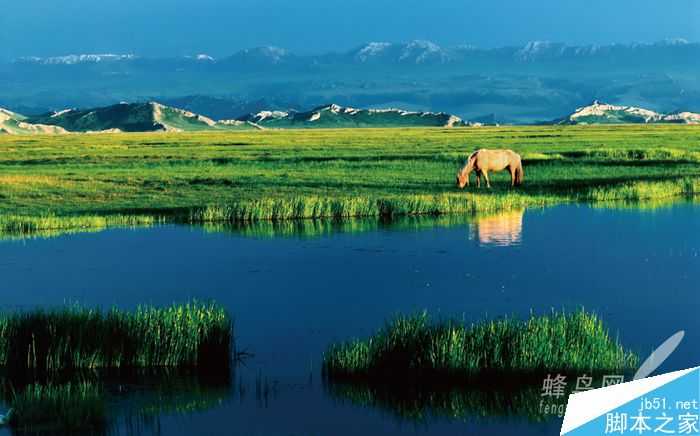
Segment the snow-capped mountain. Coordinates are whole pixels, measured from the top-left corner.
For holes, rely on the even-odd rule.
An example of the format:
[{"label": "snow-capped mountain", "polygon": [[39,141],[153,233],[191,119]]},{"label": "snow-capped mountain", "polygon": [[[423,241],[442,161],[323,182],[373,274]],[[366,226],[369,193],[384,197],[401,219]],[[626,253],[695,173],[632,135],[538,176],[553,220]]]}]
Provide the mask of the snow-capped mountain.
[{"label": "snow-capped mountain", "polygon": [[363,63],[367,62],[373,59],[379,58],[385,56],[392,48],[393,44],[386,42],[371,42],[366,45],[356,50],[353,54],[353,58],[357,61]]},{"label": "snow-capped mountain", "polygon": [[451,127],[466,125],[460,118],[447,113],[417,112],[391,108],[383,109],[361,109],[341,106],[336,104],[331,104],[318,107],[306,112],[282,111],[263,111],[240,118],[240,121],[252,122],[262,127],[277,128],[288,128],[301,127],[305,128],[320,127],[388,127],[406,126]]},{"label": "snow-capped mountain", "polygon": [[682,39],[674,39],[651,43],[592,45],[575,46],[549,41],[532,41],[520,47],[480,48],[465,44],[452,47],[443,47],[431,41],[417,40],[404,43],[370,42],[349,52],[299,56],[283,48],[272,46],[259,47],[241,50],[227,57],[217,59],[207,54],[198,54],[174,58],[145,58],[130,54],[76,54],[52,57],[25,57],[14,60],[14,64],[51,65],[94,65],[133,61],[135,68],[152,68],[159,70],[166,68],[181,68],[188,62],[208,66],[214,69],[246,70],[288,66],[293,67],[313,65],[340,66],[350,63],[375,67],[379,65],[403,67],[430,65],[437,66],[448,64],[468,64],[477,58],[495,65],[500,65],[582,59],[612,62],[617,66],[627,63],[637,64],[647,62],[653,63],[655,59],[670,59],[682,63],[696,62],[700,55],[700,44],[692,43]]},{"label": "snow-capped mountain", "polygon": [[549,42],[550,41],[534,41],[528,43],[516,52],[515,58],[520,61],[533,61],[546,58],[554,58],[563,56],[569,48],[565,44]]},{"label": "snow-capped mountain", "polygon": [[204,53],[203,53],[193,56],[192,58],[197,61],[204,62],[216,62],[216,60],[214,57]]},{"label": "snow-capped mountain", "polygon": [[256,67],[281,65],[289,61],[294,56],[287,50],[279,47],[271,46],[266,46],[242,50],[228,57],[221,60],[220,63],[236,66]]},{"label": "snow-capped mountain", "polygon": [[416,40],[406,43],[371,42],[348,53],[348,58],[358,63],[374,63],[379,62],[409,64],[445,63],[451,61],[450,51],[442,48],[438,45],[430,41],[422,40]]},{"label": "snow-capped mountain", "polygon": [[29,63],[45,65],[65,65],[88,64],[102,63],[109,62],[128,61],[136,59],[136,56],[132,54],[72,54],[70,55],[51,57],[23,57],[16,60],[19,63]]},{"label": "snow-capped mountain", "polygon": [[659,113],[648,109],[631,106],[613,105],[595,101],[590,105],[584,106],[576,109],[576,111],[564,118],[557,121],[558,124],[617,124],[632,123],[636,124],[665,123],[696,124],[700,124],[700,114],[689,112],[679,112],[667,114]]},{"label": "snow-capped mountain", "polygon": [[263,111],[238,119],[215,121],[208,117],[189,111],[154,102],[136,103],[125,103],[89,109],[69,109],[52,112],[38,116],[27,117],[0,108],[0,133],[19,134],[42,133],[48,134],[79,133],[153,132],[160,131],[172,132],[280,128],[343,128],[366,127],[453,127],[467,125],[458,117],[446,113],[414,112],[397,109],[360,109],[340,106],[334,104],[318,107],[306,112],[284,111]]}]

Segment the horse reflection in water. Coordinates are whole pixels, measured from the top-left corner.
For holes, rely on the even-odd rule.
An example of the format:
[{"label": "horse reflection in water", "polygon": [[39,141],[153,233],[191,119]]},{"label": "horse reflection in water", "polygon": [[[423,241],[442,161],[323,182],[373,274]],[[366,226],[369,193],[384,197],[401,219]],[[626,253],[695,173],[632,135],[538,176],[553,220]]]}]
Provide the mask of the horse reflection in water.
[{"label": "horse reflection in water", "polygon": [[477,238],[481,246],[498,246],[503,247],[507,246],[520,245],[522,241],[522,233],[524,210],[516,210],[496,215],[478,218],[475,223],[471,226],[471,232],[470,239]]}]

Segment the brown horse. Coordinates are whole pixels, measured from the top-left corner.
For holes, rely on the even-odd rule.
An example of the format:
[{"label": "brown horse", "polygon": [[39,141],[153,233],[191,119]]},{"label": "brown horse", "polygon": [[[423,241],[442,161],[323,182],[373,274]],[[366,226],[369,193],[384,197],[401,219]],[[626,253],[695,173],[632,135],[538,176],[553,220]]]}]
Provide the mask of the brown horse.
[{"label": "brown horse", "polygon": [[457,184],[459,188],[463,188],[469,185],[469,176],[472,171],[476,172],[477,187],[481,187],[481,176],[483,175],[486,181],[487,187],[491,187],[488,175],[489,171],[499,172],[505,169],[509,170],[511,177],[511,186],[521,185],[523,181],[524,175],[521,158],[520,156],[511,150],[499,150],[479,149],[470,155],[466,165],[457,173]]}]

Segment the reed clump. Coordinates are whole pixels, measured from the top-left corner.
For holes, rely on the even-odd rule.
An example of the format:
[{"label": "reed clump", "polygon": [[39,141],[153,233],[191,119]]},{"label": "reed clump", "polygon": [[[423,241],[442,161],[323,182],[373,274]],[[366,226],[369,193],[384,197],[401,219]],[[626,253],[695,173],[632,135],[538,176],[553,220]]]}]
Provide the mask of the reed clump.
[{"label": "reed clump", "polygon": [[532,316],[525,321],[512,318],[468,324],[456,321],[431,322],[427,314],[398,317],[369,338],[331,345],[323,357],[323,372],[328,379],[421,380],[451,380],[466,379],[486,373],[497,373],[505,375],[538,374],[555,371],[566,372],[599,371],[632,369],[638,362],[637,356],[623,348],[619,341],[612,338],[598,316],[582,311],[567,314],[554,312],[545,316]]},{"label": "reed clump", "polygon": [[368,217],[433,216],[456,214],[474,215],[480,213],[489,213],[529,207],[540,207],[557,203],[562,200],[552,196],[533,196],[516,193],[510,193],[502,195],[452,193],[432,195],[409,195],[386,197],[353,197],[341,198],[299,197],[291,199],[279,198],[237,202],[191,209],[186,219],[190,224],[221,222],[240,223],[262,221],[279,221],[305,219],[337,219]]},{"label": "reed clump", "polygon": [[206,370],[229,368],[233,344],[232,321],[224,309],[213,303],[193,302],[161,308],[143,306],[131,312],[114,309],[104,311],[74,305],[58,309],[7,313],[0,315],[0,364],[12,373],[25,373],[29,371],[56,371],[91,368],[190,367]]},{"label": "reed clump", "polygon": [[147,215],[130,215],[126,214],[112,215],[69,215],[65,216],[51,215],[40,215],[34,216],[30,215],[0,214],[0,234],[15,235],[19,236],[50,232],[59,233],[90,229],[102,229],[110,227],[127,227],[152,225],[160,221],[159,217]]}]

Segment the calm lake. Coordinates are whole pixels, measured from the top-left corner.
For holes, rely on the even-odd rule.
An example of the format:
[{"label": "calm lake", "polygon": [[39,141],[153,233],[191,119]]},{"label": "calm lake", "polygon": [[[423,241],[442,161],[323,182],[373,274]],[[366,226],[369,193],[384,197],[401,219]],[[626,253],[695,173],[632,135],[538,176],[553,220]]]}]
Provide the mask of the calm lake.
[{"label": "calm lake", "polygon": [[[689,203],[650,211],[597,209],[579,205],[511,213],[467,223],[423,219],[401,220],[394,225],[365,221],[337,226],[308,223],[278,227],[266,225],[245,229],[163,226],[0,242],[0,285],[3,308],[8,309],[75,303],[132,308],[139,304],[165,305],[190,299],[217,300],[234,316],[238,349],[251,354],[226,382],[213,383],[185,376],[159,384],[139,376],[122,388],[130,391],[127,403],[145,401],[157,405],[145,417],[119,420],[112,432],[121,434],[208,435],[386,435],[505,434],[534,435],[559,434],[561,419],[555,416],[533,419],[525,413],[499,413],[502,402],[490,405],[485,415],[433,413],[428,406],[417,420],[392,408],[391,394],[382,402],[362,400],[325,385],[320,374],[321,354],[331,342],[369,335],[395,314],[428,310],[435,318],[456,317],[472,320],[581,308],[596,312],[621,342],[645,359],[650,351],[677,330],[686,330],[685,339],[659,372],[697,366],[700,361],[700,286],[700,207]],[[167,387],[167,393],[151,393],[149,384]]]}]

